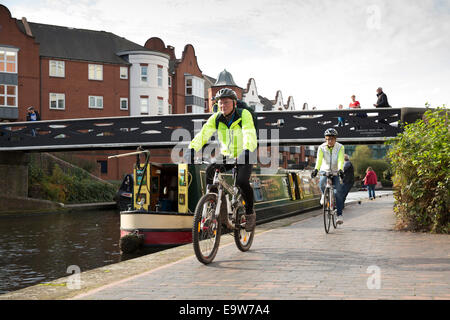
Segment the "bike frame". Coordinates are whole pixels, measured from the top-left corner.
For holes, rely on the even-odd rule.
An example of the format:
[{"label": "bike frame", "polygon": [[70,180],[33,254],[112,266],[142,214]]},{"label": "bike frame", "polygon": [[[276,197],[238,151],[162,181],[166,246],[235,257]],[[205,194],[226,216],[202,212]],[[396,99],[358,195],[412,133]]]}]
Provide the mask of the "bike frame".
[{"label": "bike frame", "polygon": [[[228,228],[233,230],[237,227],[233,224],[233,220],[236,221],[236,214],[238,209],[243,206],[242,202],[237,199],[241,196],[239,189],[236,185],[237,167],[237,163],[235,158],[234,166],[232,169],[233,182],[233,186],[230,186],[225,180],[222,175],[219,168],[216,169],[215,174],[213,181],[213,185],[217,186],[218,192],[217,197],[218,195],[217,205],[215,213],[216,220],[220,216],[222,203],[222,198],[225,191],[225,198],[227,202],[227,212],[225,221]],[[228,198],[227,193],[232,196],[231,200]],[[210,187],[207,191],[207,193],[210,193]]]},{"label": "bike frame", "polygon": [[336,189],[333,184],[333,176],[337,176],[337,174],[333,174],[329,171],[328,171],[324,174],[323,175],[327,177],[327,181],[324,193],[326,192],[330,192],[328,191],[331,190],[332,197],[330,199],[330,208],[333,208],[333,210],[335,209],[336,197],[335,195]]}]

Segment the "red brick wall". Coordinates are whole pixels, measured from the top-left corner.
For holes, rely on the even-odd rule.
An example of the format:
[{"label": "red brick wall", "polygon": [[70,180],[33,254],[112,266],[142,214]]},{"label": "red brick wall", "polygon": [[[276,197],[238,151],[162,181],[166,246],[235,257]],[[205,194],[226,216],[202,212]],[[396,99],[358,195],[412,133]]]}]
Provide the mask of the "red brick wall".
[{"label": "red brick wall", "polygon": [[18,121],[26,121],[26,110],[28,106],[33,106],[40,111],[39,96],[40,89],[39,86],[39,45],[35,43],[34,38],[23,33],[18,27],[16,23],[16,19],[12,18],[9,10],[4,6],[0,4],[0,45],[7,45],[19,48],[18,57],[18,99],[17,103],[19,111],[19,117]]},{"label": "red brick wall", "polygon": [[[42,97],[41,98],[42,110],[41,114],[42,120],[67,119],[124,116],[129,116],[129,110],[120,110],[120,98],[129,98],[129,79],[120,79],[120,69],[121,65],[103,64],[103,81],[91,80],[88,79],[88,68],[89,62],[85,62],[65,60],[65,78],[49,77],[49,60],[59,60],[60,59],[41,58],[41,64]],[[65,110],[58,110],[50,109],[49,104],[49,93],[65,93]],[[93,109],[89,108],[88,96],[103,96],[103,109]]]},{"label": "red brick wall", "polygon": [[192,45],[189,44],[185,46],[180,63],[176,66],[175,73],[172,78],[172,99],[173,113],[185,113],[185,79],[184,74],[187,73],[202,78],[202,72],[199,67],[197,62],[197,58],[195,54],[195,51]]}]

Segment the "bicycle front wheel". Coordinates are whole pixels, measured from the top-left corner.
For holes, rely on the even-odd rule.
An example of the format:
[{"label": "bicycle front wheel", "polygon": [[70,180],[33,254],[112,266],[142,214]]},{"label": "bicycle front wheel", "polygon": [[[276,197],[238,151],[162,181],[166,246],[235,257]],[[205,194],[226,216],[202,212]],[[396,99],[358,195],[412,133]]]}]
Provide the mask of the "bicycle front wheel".
[{"label": "bicycle front wheel", "polygon": [[195,210],[192,234],[193,245],[195,254],[199,261],[204,264],[208,264],[212,262],[216,255],[219,247],[221,232],[221,225],[219,221],[215,216],[215,212],[217,205],[217,196],[211,193],[203,196],[198,203]]},{"label": "bicycle front wheel", "polygon": [[234,237],[237,248],[243,252],[245,252],[249,250],[252,244],[254,236],[255,231],[255,227],[252,232],[247,232],[243,226],[241,225],[245,223],[245,208],[241,207],[237,210],[236,215],[236,220],[234,233]]},{"label": "bicycle front wheel", "polygon": [[329,188],[327,188],[324,193],[323,208],[323,212],[324,226],[326,233],[328,233],[330,228],[331,216],[332,216],[331,211],[332,210],[331,205],[330,197]]},{"label": "bicycle front wheel", "polygon": [[336,206],[337,206],[336,202],[336,198],[334,192],[334,190],[331,190],[330,194],[330,198],[332,201],[332,206],[331,204],[332,212],[331,210],[332,223],[335,230],[337,227],[337,223],[336,218],[337,220],[336,213]]}]

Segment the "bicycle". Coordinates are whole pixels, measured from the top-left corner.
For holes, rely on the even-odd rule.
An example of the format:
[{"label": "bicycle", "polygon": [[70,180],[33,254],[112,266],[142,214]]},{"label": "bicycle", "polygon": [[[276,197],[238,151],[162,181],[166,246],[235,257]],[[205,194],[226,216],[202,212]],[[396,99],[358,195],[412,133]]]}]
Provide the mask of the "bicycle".
[{"label": "bicycle", "polygon": [[336,219],[337,213],[336,204],[336,200],[333,183],[333,177],[338,175],[331,172],[330,170],[320,174],[327,177],[327,181],[325,189],[323,194],[324,196],[323,205],[323,209],[324,225],[326,233],[329,233],[331,222],[332,220],[334,229],[338,228],[337,227]]},{"label": "bicycle", "polygon": [[[232,169],[233,185],[231,186],[225,181],[220,168],[216,168],[213,184],[207,186],[207,193],[201,197],[195,209],[192,233],[194,251],[197,258],[202,264],[208,264],[213,261],[218,251],[222,229],[222,223],[228,229],[233,231],[235,243],[239,250],[245,252],[249,250],[253,241],[255,230],[248,232],[245,229],[245,202],[241,194],[240,188],[236,185],[237,169],[237,159],[234,159],[234,166]],[[226,210],[221,210],[223,200],[226,201]]]}]

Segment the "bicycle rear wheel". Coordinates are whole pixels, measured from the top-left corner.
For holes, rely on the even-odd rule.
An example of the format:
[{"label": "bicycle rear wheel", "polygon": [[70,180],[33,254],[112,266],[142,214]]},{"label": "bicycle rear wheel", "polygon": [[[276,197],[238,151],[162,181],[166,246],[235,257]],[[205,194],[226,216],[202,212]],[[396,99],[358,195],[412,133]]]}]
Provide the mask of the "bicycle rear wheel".
[{"label": "bicycle rear wheel", "polygon": [[235,242],[237,247],[240,251],[245,252],[249,250],[252,244],[254,236],[255,230],[251,231],[252,232],[247,232],[244,227],[240,226],[245,223],[245,208],[241,207],[237,210],[236,217],[236,221],[235,225],[234,236]]},{"label": "bicycle rear wheel", "polygon": [[331,216],[331,209],[332,211],[330,197],[329,188],[327,188],[324,193],[323,210],[324,226],[326,233],[328,233],[330,228]]},{"label": "bicycle rear wheel", "polygon": [[215,217],[215,212],[217,204],[217,196],[214,194],[205,194],[199,201],[195,209],[192,236],[194,251],[196,256],[199,261],[204,264],[208,264],[212,262],[216,255],[219,247],[221,232],[221,224]]}]

